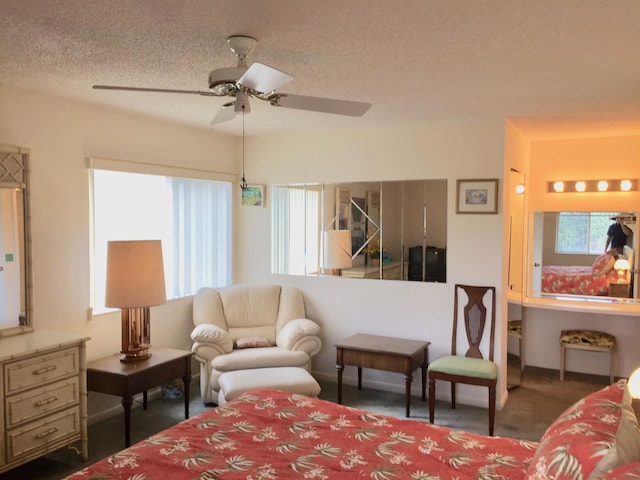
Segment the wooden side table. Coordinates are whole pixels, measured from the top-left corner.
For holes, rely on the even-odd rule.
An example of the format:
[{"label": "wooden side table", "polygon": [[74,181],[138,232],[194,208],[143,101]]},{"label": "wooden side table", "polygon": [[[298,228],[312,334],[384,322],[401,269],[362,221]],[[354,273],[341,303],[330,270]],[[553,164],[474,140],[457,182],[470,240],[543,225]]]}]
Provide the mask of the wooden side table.
[{"label": "wooden side table", "polygon": [[412,373],[419,367],[421,368],[422,388],[422,400],[426,401],[426,374],[428,363],[428,347],[431,342],[364,334],[357,334],[335,345],[337,350],[337,363],[338,403],[342,404],[342,377],[345,364],[357,366],[358,370],[358,389],[361,390],[362,384],[362,368],[369,368],[400,373],[404,373],[405,380],[406,416],[410,417],[410,401],[411,395]]},{"label": "wooden side table", "polygon": [[189,418],[189,391],[191,376],[191,360],[192,352],[172,349],[157,349],[153,348],[151,357],[143,361],[127,363],[121,362],[119,354],[89,362],[87,366],[87,384],[88,390],[107,394],[121,396],[124,409],[125,447],[129,447],[131,443],[131,408],[134,395],[143,393],[143,409],[147,409],[147,389],[171,382],[177,378],[182,378],[184,385],[185,420]]},{"label": "wooden side table", "polygon": [[614,282],[608,283],[609,293],[609,297],[629,298],[630,294],[630,283]]}]

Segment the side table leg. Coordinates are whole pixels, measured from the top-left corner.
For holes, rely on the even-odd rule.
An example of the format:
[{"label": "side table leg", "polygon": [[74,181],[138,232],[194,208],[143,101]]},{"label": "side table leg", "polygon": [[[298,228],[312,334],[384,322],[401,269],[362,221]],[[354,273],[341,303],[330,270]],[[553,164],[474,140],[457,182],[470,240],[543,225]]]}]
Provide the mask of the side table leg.
[{"label": "side table leg", "polygon": [[362,367],[358,366],[357,368],[358,374],[358,390],[361,390],[362,388]]},{"label": "side table leg", "polygon": [[342,382],[344,366],[339,364],[337,366],[336,364],[337,374],[337,386],[338,400],[338,404],[342,404]]},{"label": "side table leg", "polygon": [[411,394],[412,376],[411,374],[407,374],[406,376],[405,374],[405,386],[406,408],[406,417],[410,417],[410,404]]},{"label": "side table leg", "polygon": [[130,433],[131,429],[131,408],[133,401],[131,396],[127,396],[122,398],[122,404],[124,408],[124,417],[125,439],[125,447],[129,447],[131,444],[131,437]]},{"label": "side table leg", "polygon": [[423,364],[421,366],[422,394],[422,401],[426,401],[426,381],[428,365],[428,351],[426,347],[424,350]]},{"label": "side table leg", "polygon": [[184,391],[185,413],[185,419],[189,419],[189,414],[190,392],[190,387],[191,375],[186,375],[182,378],[184,385]]},{"label": "side table leg", "polygon": [[144,390],[143,395],[143,410],[147,411],[148,402],[147,404],[148,398],[147,390]]}]

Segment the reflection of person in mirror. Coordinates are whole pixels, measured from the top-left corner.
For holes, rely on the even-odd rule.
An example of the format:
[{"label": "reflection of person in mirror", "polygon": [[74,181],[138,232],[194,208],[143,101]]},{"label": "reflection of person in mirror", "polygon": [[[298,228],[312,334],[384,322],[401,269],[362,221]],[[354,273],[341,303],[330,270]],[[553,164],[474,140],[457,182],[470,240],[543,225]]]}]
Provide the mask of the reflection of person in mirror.
[{"label": "reflection of person in mirror", "polygon": [[607,234],[607,238],[605,247],[605,251],[609,250],[609,248],[616,249],[621,255],[623,252],[623,248],[627,243],[627,237],[633,233],[631,229],[625,224],[624,217],[620,216],[615,216],[615,222],[608,229]]}]

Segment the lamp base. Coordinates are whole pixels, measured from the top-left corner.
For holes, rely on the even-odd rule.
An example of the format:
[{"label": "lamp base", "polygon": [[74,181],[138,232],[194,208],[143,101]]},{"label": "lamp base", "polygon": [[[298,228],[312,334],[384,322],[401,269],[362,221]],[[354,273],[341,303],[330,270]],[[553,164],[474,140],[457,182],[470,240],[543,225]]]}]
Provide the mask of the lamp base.
[{"label": "lamp base", "polygon": [[121,352],[123,355],[120,360],[122,362],[131,363],[146,360],[151,356],[150,331],[150,311],[149,307],[138,307],[134,308],[122,308],[122,347]]}]

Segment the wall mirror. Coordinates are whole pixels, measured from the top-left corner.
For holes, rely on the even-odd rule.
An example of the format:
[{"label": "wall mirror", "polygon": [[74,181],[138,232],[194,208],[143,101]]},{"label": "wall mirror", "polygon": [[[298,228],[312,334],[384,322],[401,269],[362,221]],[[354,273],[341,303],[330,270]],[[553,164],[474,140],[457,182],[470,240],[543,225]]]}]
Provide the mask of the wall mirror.
[{"label": "wall mirror", "polygon": [[[303,184],[275,185],[271,186],[272,226],[272,273],[299,275],[337,275],[354,278],[439,282],[446,282],[447,180],[418,180],[324,184]],[[330,243],[325,232],[336,233],[345,240],[341,245]],[[337,268],[331,264],[334,252],[343,259]]]},{"label": "wall mirror", "polygon": [[18,334],[32,330],[31,276],[29,194],[29,177],[28,152],[17,148],[0,146],[0,291],[0,337]]},{"label": "wall mirror", "polygon": [[[638,269],[637,258],[636,212],[533,212],[530,219],[531,223],[532,254],[530,260],[530,295],[538,298],[566,299],[615,304],[640,304],[636,277]],[[607,234],[609,227],[616,222],[616,216],[627,226],[631,233],[627,236],[625,245],[612,255],[605,253]]]}]

